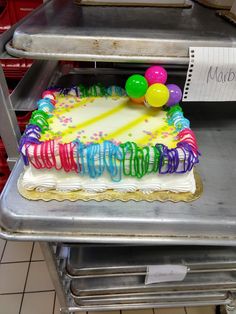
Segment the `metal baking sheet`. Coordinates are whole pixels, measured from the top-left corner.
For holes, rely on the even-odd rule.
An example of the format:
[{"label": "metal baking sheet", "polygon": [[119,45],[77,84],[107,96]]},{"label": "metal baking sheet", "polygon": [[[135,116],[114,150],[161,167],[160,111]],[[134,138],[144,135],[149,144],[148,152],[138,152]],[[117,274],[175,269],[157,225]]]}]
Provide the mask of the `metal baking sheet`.
[{"label": "metal baking sheet", "polygon": [[192,6],[192,3],[188,0],[137,0],[75,0],[75,2],[79,5],[99,5],[106,6],[104,5],[113,6],[129,6],[154,7],[173,7],[184,8],[188,7],[188,8]]},{"label": "metal baking sheet", "polygon": [[219,300],[223,300],[227,299],[227,292],[202,292],[193,293],[185,293],[174,294],[176,293],[166,295],[164,294],[158,294],[150,296],[122,297],[102,298],[93,299],[93,298],[88,299],[78,298],[72,295],[76,304],[80,306],[95,306],[106,305],[127,304],[150,303],[165,303],[170,302],[187,301],[185,300],[192,301],[206,301]]},{"label": "metal baking sheet", "polygon": [[[152,246],[92,246],[80,245],[71,247],[69,256],[67,260],[67,271],[70,276],[84,277],[124,275],[131,274],[145,274],[147,265],[181,264],[188,267],[188,273],[195,272],[210,272],[229,271],[236,270],[236,249],[233,247],[195,247],[171,246],[158,247]],[[106,259],[108,255],[110,259]]]},{"label": "metal baking sheet", "polygon": [[[0,204],[0,215],[1,235],[8,239],[12,239],[65,242],[104,243],[172,244],[217,245],[236,245],[236,195],[235,191],[236,179],[235,157],[236,153],[236,107],[234,103],[184,103],[183,108],[186,116],[190,119],[192,127],[197,137],[202,156],[197,170],[203,179],[204,191],[200,199],[191,203],[180,202],[175,204],[168,202],[164,203],[156,202],[151,203],[130,201],[125,203],[118,201],[113,202],[105,201],[101,203],[94,201],[85,202],[81,201],[73,202],[68,201],[62,202],[53,201],[49,202],[37,201],[30,201],[20,196],[17,189],[17,181],[23,169],[23,163],[19,161],[13,171],[1,195]],[[74,74],[62,77],[55,83],[70,86],[81,81],[81,75]],[[100,81],[106,83],[107,79],[105,73],[90,76],[85,74],[82,83],[89,82],[93,84]],[[115,81],[116,75],[109,74],[108,78],[114,83],[122,83],[126,76],[121,76]],[[171,82],[181,82],[178,77],[170,76]]]},{"label": "metal baking sheet", "polygon": [[149,285],[145,285],[145,275],[138,275],[134,276],[130,275],[119,277],[87,278],[73,279],[71,282],[71,290],[74,295],[82,297],[85,296],[106,295],[112,294],[143,293],[155,292],[156,293],[160,292],[189,291],[195,291],[193,290],[202,291],[206,290],[208,291],[212,290],[221,291],[235,290],[236,286],[236,278],[234,272],[231,273],[227,272],[222,273],[188,274],[184,280],[180,282],[175,282],[161,283]]},{"label": "metal baking sheet", "polygon": [[221,305],[231,305],[232,303],[232,299],[229,295],[229,297],[225,299],[215,300],[199,300],[201,301],[195,300],[188,300],[172,302],[154,303],[138,303],[128,304],[106,305],[100,305],[98,311],[98,306],[77,306],[73,300],[72,301],[74,304],[68,307],[70,308],[62,308],[63,311],[68,310],[72,312],[81,311],[95,311],[93,312],[102,311],[112,311],[129,310],[148,309],[152,309],[158,307],[159,309],[161,308],[165,308],[188,307],[198,306]]},{"label": "metal baking sheet", "polygon": [[234,0],[195,0],[195,1],[200,3],[201,4],[211,8],[220,9],[228,9],[228,10],[232,7],[233,3]]},{"label": "metal baking sheet", "polygon": [[157,62],[161,63],[188,64],[188,51],[190,46],[233,47],[236,43],[236,36],[234,27],[215,15],[215,12],[195,3],[191,9],[165,8],[111,7],[77,6],[73,1],[61,0],[52,0],[45,3],[41,9],[36,12],[16,29],[13,37],[13,41],[7,45],[7,52],[15,56],[28,58],[74,60],[124,62],[146,62],[150,63]]},{"label": "metal baking sheet", "polygon": [[[144,309],[163,308],[172,308],[181,307],[202,306],[217,305],[221,305],[232,304],[232,297],[231,293],[223,294],[220,292],[218,292],[219,299],[213,297],[212,298],[197,300],[197,297],[195,300],[187,298],[186,299],[182,299],[175,301],[170,301],[168,300],[164,302],[155,302],[155,301],[147,303],[125,303],[105,305],[99,305],[99,310],[97,305],[89,305],[83,306],[76,304],[75,300],[72,295],[68,298],[69,308],[65,310],[68,310],[72,312],[81,311],[99,311],[130,310]],[[211,294],[209,292],[208,296]],[[64,308],[60,309],[64,310]]]}]

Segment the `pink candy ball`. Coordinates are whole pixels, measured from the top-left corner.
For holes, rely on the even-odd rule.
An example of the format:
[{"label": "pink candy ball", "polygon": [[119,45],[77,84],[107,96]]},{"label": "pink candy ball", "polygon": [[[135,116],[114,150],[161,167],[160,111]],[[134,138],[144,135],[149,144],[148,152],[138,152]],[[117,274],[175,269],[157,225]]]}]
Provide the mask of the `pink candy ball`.
[{"label": "pink candy ball", "polygon": [[163,67],[159,66],[151,66],[151,67],[147,69],[145,73],[145,77],[148,82],[149,86],[154,84],[157,83],[165,84],[167,80],[167,73],[165,69]]}]

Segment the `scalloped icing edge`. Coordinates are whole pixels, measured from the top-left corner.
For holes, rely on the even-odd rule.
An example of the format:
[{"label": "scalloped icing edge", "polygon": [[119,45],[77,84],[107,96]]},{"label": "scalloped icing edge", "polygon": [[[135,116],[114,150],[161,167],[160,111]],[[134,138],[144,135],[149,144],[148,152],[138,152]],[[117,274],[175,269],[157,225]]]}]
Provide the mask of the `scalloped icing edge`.
[{"label": "scalloped icing edge", "polygon": [[140,191],[132,192],[120,192],[113,190],[108,190],[104,192],[98,193],[89,193],[83,190],[68,192],[61,192],[56,190],[52,190],[44,192],[39,192],[35,190],[30,191],[23,188],[21,183],[23,174],[21,174],[18,180],[17,184],[19,193],[25,198],[29,200],[35,201],[39,200],[48,201],[54,200],[59,201],[67,201],[65,200],[74,201],[99,201],[97,202],[106,201],[121,201],[125,202],[130,201],[146,201],[150,202],[157,201],[163,202],[170,201],[175,203],[182,201],[187,202],[191,202],[196,200],[200,197],[203,192],[203,186],[201,178],[194,168],[194,176],[196,183],[196,189],[195,193],[185,192],[176,193],[169,191],[157,191],[150,194],[145,194]]}]

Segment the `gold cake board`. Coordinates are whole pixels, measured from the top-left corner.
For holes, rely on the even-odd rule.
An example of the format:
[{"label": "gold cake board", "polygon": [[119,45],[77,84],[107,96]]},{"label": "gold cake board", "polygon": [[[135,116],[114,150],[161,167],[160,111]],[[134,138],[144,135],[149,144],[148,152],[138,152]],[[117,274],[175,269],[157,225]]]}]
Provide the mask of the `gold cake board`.
[{"label": "gold cake board", "polygon": [[89,201],[93,200],[98,201],[105,201],[103,200],[114,201],[119,200],[124,202],[132,200],[137,201],[149,201],[147,202],[159,201],[163,202],[167,201],[178,202],[182,201],[187,202],[191,202],[199,198],[203,191],[203,186],[202,181],[198,173],[194,170],[194,175],[196,183],[196,189],[195,193],[186,192],[176,193],[168,191],[157,191],[149,194],[145,194],[140,191],[132,192],[118,192],[113,190],[109,190],[99,193],[89,193],[83,190],[68,192],[64,192],[53,190],[48,191],[44,192],[39,192],[35,190],[26,190],[22,185],[22,179],[23,173],[20,177],[18,181],[18,189],[21,195],[27,199],[35,201],[37,200],[50,201],[52,200],[63,201],[67,200],[72,201]]}]

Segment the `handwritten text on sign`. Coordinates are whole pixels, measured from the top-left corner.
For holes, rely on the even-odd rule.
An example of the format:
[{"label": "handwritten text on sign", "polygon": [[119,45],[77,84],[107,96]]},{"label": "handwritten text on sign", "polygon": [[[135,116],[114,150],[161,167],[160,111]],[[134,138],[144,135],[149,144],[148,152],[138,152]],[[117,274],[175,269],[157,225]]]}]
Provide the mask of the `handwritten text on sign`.
[{"label": "handwritten text on sign", "polygon": [[190,54],[190,61],[183,96],[183,101],[236,101],[236,48],[222,48],[210,47],[206,48],[196,47],[192,47],[189,52]]}]

